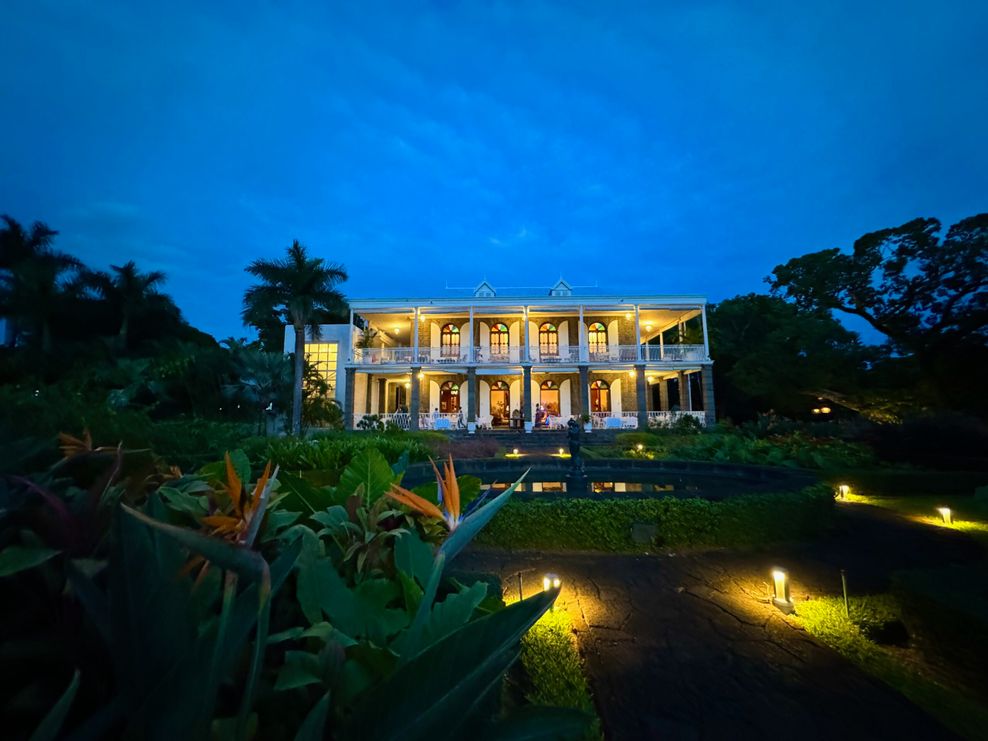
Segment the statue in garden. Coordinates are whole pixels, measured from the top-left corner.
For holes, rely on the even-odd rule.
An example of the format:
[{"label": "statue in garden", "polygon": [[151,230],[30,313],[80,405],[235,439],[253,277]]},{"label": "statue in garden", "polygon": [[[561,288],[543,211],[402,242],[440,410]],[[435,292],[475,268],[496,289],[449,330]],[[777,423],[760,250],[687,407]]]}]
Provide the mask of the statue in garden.
[{"label": "statue in garden", "polygon": [[579,422],[574,418],[570,418],[567,427],[567,433],[569,450],[571,458],[571,468],[582,470],[583,466],[580,453],[581,445],[581,430]]}]

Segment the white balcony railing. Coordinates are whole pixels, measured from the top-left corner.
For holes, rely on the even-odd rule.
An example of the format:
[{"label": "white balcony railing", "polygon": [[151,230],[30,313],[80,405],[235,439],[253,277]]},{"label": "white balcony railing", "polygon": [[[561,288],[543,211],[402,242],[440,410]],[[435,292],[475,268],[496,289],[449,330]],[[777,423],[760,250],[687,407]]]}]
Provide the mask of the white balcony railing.
[{"label": "white balcony railing", "polygon": [[385,427],[394,426],[407,431],[410,427],[411,415],[406,412],[402,413],[368,414],[359,413],[354,415],[354,429],[364,429],[371,425]]},{"label": "white balcony railing", "polygon": [[529,360],[534,363],[545,364],[558,364],[562,363],[566,364],[577,363],[580,361],[580,348],[577,346],[562,347],[533,345],[529,347]]},{"label": "white balcony railing", "polygon": [[[707,359],[705,347],[701,345],[628,345],[552,347],[533,345],[528,348],[528,361],[538,364],[615,363],[658,362],[700,362]],[[411,347],[369,348],[353,348],[352,363],[358,365],[437,365],[474,363],[483,364],[517,364],[523,362],[522,347],[516,345],[505,348],[501,347],[478,346],[474,348],[472,361],[467,348],[422,347],[417,350]]]},{"label": "white balcony railing", "polygon": [[419,428],[433,430],[451,430],[465,428],[465,414],[461,412],[447,413],[431,412],[431,413],[419,413]]},{"label": "white balcony railing", "polygon": [[625,411],[623,412],[591,412],[591,418],[592,426],[596,429],[637,429],[638,425],[637,412],[631,411]]},{"label": "white balcony railing", "polygon": [[666,345],[662,346],[652,345],[642,345],[644,362],[669,362],[702,361],[706,360],[706,351],[704,345],[690,344]]}]

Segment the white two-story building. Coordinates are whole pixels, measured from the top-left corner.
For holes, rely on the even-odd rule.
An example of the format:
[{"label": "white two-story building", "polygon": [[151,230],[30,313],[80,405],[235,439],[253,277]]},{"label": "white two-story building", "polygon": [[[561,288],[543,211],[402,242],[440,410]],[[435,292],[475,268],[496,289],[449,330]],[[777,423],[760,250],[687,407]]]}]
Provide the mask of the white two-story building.
[{"label": "white two-story building", "polygon": [[[681,416],[693,416],[702,424],[712,424],[715,418],[712,369],[707,338],[705,298],[697,296],[623,295],[580,295],[563,280],[544,292],[497,290],[486,281],[461,297],[350,299],[353,320],[347,325],[323,325],[320,339],[306,342],[307,357],[329,381],[348,427],[359,427],[362,419],[371,417],[409,429],[478,430],[513,427],[527,431],[564,426],[572,416],[597,429],[631,429],[672,424]],[[285,341],[286,353],[294,348],[294,330],[288,326]]]}]

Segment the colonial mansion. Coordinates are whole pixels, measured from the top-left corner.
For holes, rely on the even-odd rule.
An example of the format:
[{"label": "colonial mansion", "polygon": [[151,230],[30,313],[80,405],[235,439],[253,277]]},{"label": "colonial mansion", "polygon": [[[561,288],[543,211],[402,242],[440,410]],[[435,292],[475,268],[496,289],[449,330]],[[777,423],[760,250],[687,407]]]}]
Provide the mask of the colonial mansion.
[{"label": "colonial mansion", "polygon": [[[683,416],[693,417],[701,424],[713,424],[715,410],[704,297],[675,295],[581,295],[562,279],[539,295],[532,290],[497,290],[486,281],[460,297],[369,299],[350,300],[351,320],[348,325],[324,325],[318,339],[307,338],[306,354],[331,387],[344,412],[345,427],[359,428],[384,422],[408,429],[464,430],[470,432],[501,428],[529,431],[564,427],[574,416],[589,429],[641,429],[672,424]],[[285,351],[294,348],[294,329],[286,328]]]}]

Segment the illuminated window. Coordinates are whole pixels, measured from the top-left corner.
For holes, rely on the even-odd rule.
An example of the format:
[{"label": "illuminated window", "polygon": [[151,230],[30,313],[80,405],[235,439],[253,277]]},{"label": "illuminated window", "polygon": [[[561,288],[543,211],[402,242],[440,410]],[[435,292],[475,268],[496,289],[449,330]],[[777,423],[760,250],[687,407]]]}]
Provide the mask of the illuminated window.
[{"label": "illuminated window", "polygon": [[608,341],[606,328],[602,323],[596,322],[589,325],[588,336],[589,352],[592,354],[604,354],[608,352]]},{"label": "illuminated window", "polygon": [[557,328],[554,324],[546,322],[542,324],[539,329],[539,343],[540,353],[546,355],[558,355],[558,333]]},{"label": "illuminated window", "polygon": [[460,410],[459,393],[459,384],[449,381],[445,381],[440,387],[440,402],[439,411],[442,413],[455,413]]},{"label": "illuminated window", "polygon": [[548,414],[555,415],[560,415],[560,392],[559,388],[555,382],[551,380],[543,381],[540,387],[540,403],[546,410]]},{"label": "illuminated window", "polygon": [[329,394],[333,395],[335,391],[337,376],[338,343],[305,343],[305,356],[307,361],[329,386]]},{"label": "illuminated window", "polygon": [[452,324],[445,324],[441,329],[441,353],[442,357],[458,357],[460,350],[460,331],[458,327]]},{"label": "illuminated window", "polygon": [[591,412],[607,412],[611,411],[609,384],[605,381],[597,380],[590,385],[590,390]]},{"label": "illuminated window", "polygon": [[490,389],[490,411],[495,425],[508,424],[510,412],[510,390],[508,384],[503,381],[499,380],[492,383]]},{"label": "illuminated window", "polygon": [[490,347],[492,355],[507,355],[509,346],[509,334],[507,326],[502,323],[497,323],[491,328],[490,339]]}]

